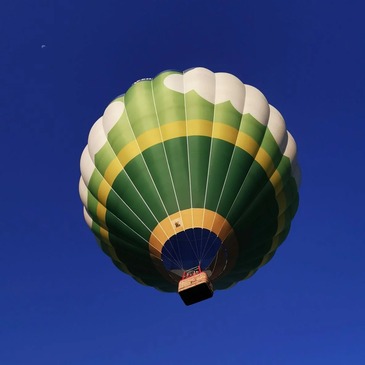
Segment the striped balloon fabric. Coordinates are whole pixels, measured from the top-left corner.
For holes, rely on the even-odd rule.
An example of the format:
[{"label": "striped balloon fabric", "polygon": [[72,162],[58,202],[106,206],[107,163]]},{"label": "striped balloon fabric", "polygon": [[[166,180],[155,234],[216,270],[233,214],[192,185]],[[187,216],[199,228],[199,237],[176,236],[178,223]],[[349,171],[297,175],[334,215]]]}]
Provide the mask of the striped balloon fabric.
[{"label": "striped balloon fabric", "polygon": [[230,73],[214,73],[204,68],[194,68],[185,72],[165,71],[153,79],[143,79],[132,85],[125,94],[115,99],[91,128],[87,145],[82,154],[79,190],[84,207],[85,219],[103,250],[120,270],[142,283],[163,291],[174,292],[184,272],[198,265],[207,274],[216,289],[225,289],[252,275],[272,258],[276,250],[286,237],[298,206],[298,192],[300,173],[296,158],[296,145],[280,113],[268,103],[263,94],[254,87],[244,84]]}]

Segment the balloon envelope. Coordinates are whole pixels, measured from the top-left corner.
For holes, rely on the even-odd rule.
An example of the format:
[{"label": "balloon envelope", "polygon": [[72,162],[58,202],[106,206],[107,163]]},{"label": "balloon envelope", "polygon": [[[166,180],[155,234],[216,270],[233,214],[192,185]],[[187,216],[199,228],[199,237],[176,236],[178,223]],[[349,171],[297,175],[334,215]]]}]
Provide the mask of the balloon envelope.
[{"label": "balloon envelope", "polygon": [[240,281],[249,277],[270,260],[287,235],[298,206],[298,191],[300,172],[296,159],[296,146],[279,112],[269,104],[262,93],[254,87],[244,84],[230,73],[215,73],[203,68],[194,68],[185,72],[165,71],[153,79],[144,79],[132,85],[125,94],[115,99],[91,129],[87,145],[81,157],[81,176],[79,189],[84,208],[85,220],[95,235],[102,249],[112,260],[118,268],[138,281],[163,291],[175,291],[184,272],[197,265],[207,273],[216,289],[225,289]]}]

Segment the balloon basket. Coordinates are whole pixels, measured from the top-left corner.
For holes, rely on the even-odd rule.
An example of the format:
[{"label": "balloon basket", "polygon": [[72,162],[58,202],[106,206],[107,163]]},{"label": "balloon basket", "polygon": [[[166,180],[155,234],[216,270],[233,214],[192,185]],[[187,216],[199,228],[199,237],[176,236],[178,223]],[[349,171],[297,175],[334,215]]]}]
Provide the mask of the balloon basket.
[{"label": "balloon basket", "polygon": [[200,266],[184,273],[182,280],[180,280],[178,287],[178,292],[180,296],[184,303],[188,306],[210,298],[213,296],[213,286],[208,277],[208,275],[200,270]]}]

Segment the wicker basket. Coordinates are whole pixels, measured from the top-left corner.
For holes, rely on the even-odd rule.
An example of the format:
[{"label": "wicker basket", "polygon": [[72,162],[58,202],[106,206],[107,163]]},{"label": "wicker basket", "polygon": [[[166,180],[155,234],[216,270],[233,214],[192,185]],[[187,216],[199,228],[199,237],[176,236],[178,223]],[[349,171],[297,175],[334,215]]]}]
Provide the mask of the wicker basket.
[{"label": "wicker basket", "polygon": [[205,272],[201,272],[185,278],[180,281],[178,287],[178,292],[183,301],[186,305],[190,305],[204,300],[213,297],[213,286]]}]

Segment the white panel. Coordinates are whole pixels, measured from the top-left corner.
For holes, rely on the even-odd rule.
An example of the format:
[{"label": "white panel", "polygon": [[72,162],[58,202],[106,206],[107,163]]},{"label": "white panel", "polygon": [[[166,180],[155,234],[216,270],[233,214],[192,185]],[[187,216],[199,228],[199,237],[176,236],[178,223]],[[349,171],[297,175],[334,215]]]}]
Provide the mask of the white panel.
[{"label": "white panel", "polygon": [[195,68],[190,70],[183,74],[184,90],[185,94],[193,90],[197,92],[201,97],[210,102],[213,103],[215,102],[215,74],[211,71],[207,69],[203,68]]},{"label": "white panel", "polygon": [[91,159],[88,148],[88,146],[86,146],[81,156],[80,165],[81,174],[86,186],[88,186],[90,180],[93,173],[95,169],[95,165]]},{"label": "white panel", "polygon": [[216,104],[228,101],[230,101],[233,106],[238,112],[242,113],[244,107],[246,90],[245,92],[245,86],[238,78],[231,74],[227,73],[216,73],[216,93],[215,102]]},{"label": "white panel", "polygon": [[95,154],[104,146],[107,141],[105,133],[103,126],[102,117],[95,122],[90,131],[88,139],[88,146],[90,157],[91,157],[94,162],[95,160]]},{"label": "white panel", "polygon": [[114,101],[105,109],[103,117],[103,124],[106,136],[109,132],[115,125],[121,117],[125,109],[125,104],[121,101],[115,100],[117,101]]},{"label": "white panel", "polygon": [[287,146],[284,152],[284,155],[288,157],[290,159],[291,165],[291,170],[293,178],[296,180],[297,187],[299,188],[301,180],[301,173],[297,160],[297,146],[295,141],[291,134],[287,131],[288,139]]},{"label": "white panel", "polygon": [[201,97],[210,102],[214,104],[215,98],[215,74],[211,71],[207,69],[203,68],[196,68],[186,71],[183,75],[179,74],[174,74],[167,76],[164,80],[164,85],[168,88],[175,91],[185,94],[193,90],[198,93]]},{"label": "white panel", "polygon": [[297,149],[295,141],[290,133],[287,130],[287,144],[285,150],[283,154],[290,159],[291,164],[292,163],[296,156]]},{"label": "white panel", "polygon": [[230,101],[237,111],[242,112],[245,95],[245,85],[236,77],[228,73],[214,73],[207,69],[199,67],[188,70],[183,75],[179,74],[173,74],[166,77],[164,81],[165,86],[170,89],[185,94],[193,90],[204,99],[214,104]]},{"label": "white panel", "polygon": [[84,206],[88,206],[87,205],[88,189],[87,188],[82,177],[80,177],[79,184],[79,194],[82,202]]},{"label": "white panel", "polygon": [[93,221],[89,214],[88,213],[85,207],[84,207],[83,212],[84,214],[84,218],[87,224],[91,229],[92,227],[92,225]]},{"label": "white panel", "polygon": [[249,113],[259,122],[264,125],[267,125],[270,113],[269,105],[265,97],[258,89],[254,87],[249,85],[245,85],[246,93],[245,102],[243,112],[243,114]]},{"label": "white panel", "polygon": [[185,93],[184,92],[183,75],[179,73],[180,74],[173,74],[169,75],[165,78],[163,82],[165,87],[166,87],[171,90],[181,93]]},{"label": "white panel", "polygon": [[292,176],[293,176],[298,187],[299,188],[301,181],[301,173],[300,168],[298,164],[297,157],[297,145],[292,135],[288,132],[288,144],[284,154],[286,156],[290,159],[290,161],[292,168]]},{"label": "white panel", "polygon": [[267,126],[274,138],[279,147],[281,152],[284,153],[287,144],[288,138],[285,122],[282,116],[277,109],[270,105],[270,114],[268,124]]}]

